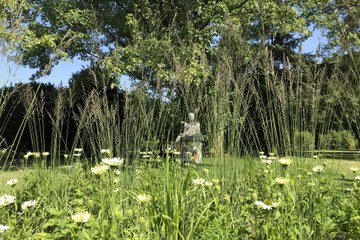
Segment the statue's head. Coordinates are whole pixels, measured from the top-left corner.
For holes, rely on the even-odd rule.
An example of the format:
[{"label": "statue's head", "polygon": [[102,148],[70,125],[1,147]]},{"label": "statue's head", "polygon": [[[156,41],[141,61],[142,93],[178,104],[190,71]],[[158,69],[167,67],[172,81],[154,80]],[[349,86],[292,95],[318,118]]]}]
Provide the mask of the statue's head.
[{"label": "statue's head", "polygon": [[191,122],[195,120],[195,116],[194,113],[189,113],[189,119]]}]

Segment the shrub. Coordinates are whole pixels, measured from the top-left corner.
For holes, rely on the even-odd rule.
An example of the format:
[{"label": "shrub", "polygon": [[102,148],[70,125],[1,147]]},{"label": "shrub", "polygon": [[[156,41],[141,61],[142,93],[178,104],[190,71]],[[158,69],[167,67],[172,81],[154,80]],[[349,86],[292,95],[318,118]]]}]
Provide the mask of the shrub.
[{"label": "shrub", "polygon": [[358,144],[358,142],[356,138],[352,132],[347,130],[339,131],[331,130],[326,133],[327,134],[321,135],[321,147],[325,149],[338,150],[352,150],[357,148]]}]

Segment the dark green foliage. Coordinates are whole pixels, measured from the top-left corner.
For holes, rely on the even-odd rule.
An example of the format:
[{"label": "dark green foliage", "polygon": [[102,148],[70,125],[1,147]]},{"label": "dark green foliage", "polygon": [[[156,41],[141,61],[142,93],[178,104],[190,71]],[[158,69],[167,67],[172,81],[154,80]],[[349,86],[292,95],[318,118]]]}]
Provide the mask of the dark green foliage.
[{"label": "dark green foliage", "polygon": [[325,134],[321,136],[321,144],[323,149],[340,150],[353,150],[357,148],[358,146],[358,140],[357,140],[352,132],[347,130],[340,131],[330,130]]}]

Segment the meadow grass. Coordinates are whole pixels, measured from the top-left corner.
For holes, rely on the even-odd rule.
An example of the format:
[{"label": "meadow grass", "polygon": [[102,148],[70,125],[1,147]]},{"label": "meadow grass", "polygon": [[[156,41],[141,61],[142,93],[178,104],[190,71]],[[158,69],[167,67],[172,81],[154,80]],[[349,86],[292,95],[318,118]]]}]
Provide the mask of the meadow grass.
[{"label": "meadow grass", "polygon": [[[357,196],[360,189],[355,178],[357,174],[351,171],[348,167],[360,167],[357,161],[341,160],[290,158],[290,165],[282,165],[277,158],[267,165],[256,157],[225,157],[205,158],[202,165],[190,165],[171,160],[163,160],[156,165],[138,161],[137,167],[125,165],[113,167],[101,174],[94,174],[94,164],[90,164],[85,158],[74,164],[57,168],[44,168],[39,165],[32,170],[22,170],[10,172],[3,172],[0,188],[0,196],[7,194],[17,197],[13,203],[0,207],[1,224],[11,227],[0,235],[5,239],[351,239],[356,239],[360,235],[360,230],[355,223],[359,215],[357,208],[359,204]],[[21,209],[21,205],[28,200],[37,200],[36,206]],[[21,184],[10,186],[5,182],[11,178],[23,179]],[[326,166],[320,171],[312,170],[316,166]]]}]

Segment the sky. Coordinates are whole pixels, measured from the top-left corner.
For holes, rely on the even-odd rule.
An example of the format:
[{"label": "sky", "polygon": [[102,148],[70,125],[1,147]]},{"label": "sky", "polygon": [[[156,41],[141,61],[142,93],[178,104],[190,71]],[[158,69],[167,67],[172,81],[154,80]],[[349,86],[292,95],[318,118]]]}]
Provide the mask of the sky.
[{"label": "sky", "polygon": [[[57,86],[68,86],[68,81],[71,77],[73,73],[75,73],[83,68],[87,67],[89,63],[82,61],[78,59],[75,59],[71,61],[62,62],[55,66],[52,71],[51,75],[43,77],[36,81],[44,83],[51,83]],[[28,82],[30,77],[36,70],[21,66],[15,64],[7,61],[5,56],[0,56],[0,86],[7,85],[15,85],[16,83],[23,82],[23,83]],[[319,30],[315,30],[312,37],[311,37],[304,42],[302,47],[303,49],[303,53],[315,53],[317,48],[324,40],[321,36],[321,32]],[[120,82],[120,86],[124,89],[130,89],[130,82],[127,76],[121,76]]]}]

